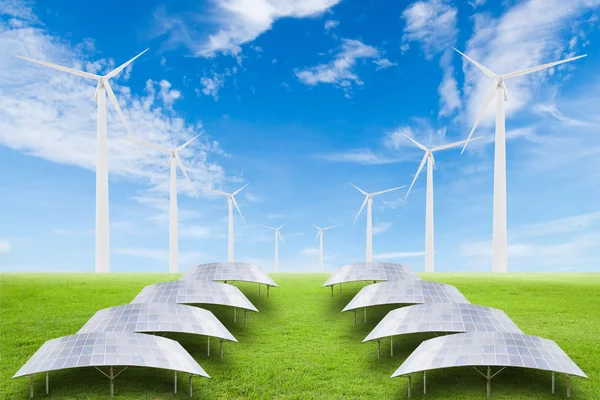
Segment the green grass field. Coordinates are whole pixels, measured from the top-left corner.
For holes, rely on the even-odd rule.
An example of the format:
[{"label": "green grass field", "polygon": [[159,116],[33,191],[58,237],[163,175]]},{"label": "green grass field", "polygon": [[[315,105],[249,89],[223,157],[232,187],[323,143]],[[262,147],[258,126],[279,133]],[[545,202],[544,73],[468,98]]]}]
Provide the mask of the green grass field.
[{"label": "green grass field", "polygon": [[[209,307],[240,342],[225,344],[225,359],[218,358],[218,341],[214,340],[211,356],[206,356],[206,338],[193,335],[166,335],[179,341],[209,374],[211,379],[194,378],[194,394],[204,399],[405,399],[407,378],[388,378],[419,343],[434,335],[412,335],[396,337],[394,341],[394,358],[389,355],[389,341],[382,341],[382,358],[376,358],[376,343],[361,343],[365,336],[392,307],[371,308],[365,325],[360,317],[357,325],[353,326],[353,314],[339,312],[364,284],[346,284],[340,297],[336,288],[333,300],[329,289],[321,288],[327,274],[271,274],[280,287],[272,290],[268,300],[263,286],[261,298],[256,284],[235,283],[258,308],[261,313],[248,313],[248,325],[233,324],[232,308]],[[27,399],[29,395],[29,378],[11,379],[13,375],[46,340],[76,333],[98,309],[129,303],[145,285],[179,277],[166,274],[1,274],[0,279],[0,399]],[[510,274],[503,276],[483,274],[421,274],[422,278],[453,284],[473,303],[503,309],[526,334],[541,336],[556,341],[590,378],[572,380],[572,397],[576,399],[600,399],[600,274]],[[505,370],[492,380],[492,398],[497,399],[543,399],[566,398],[566,381],[563,375],[557,375],[557,393],[551,395],[551,373],[514,368]],[[172,373],[160,370],[131,368],[115,379],[115,398],[142,399],[164,399],[187,398],[188,379],[179,380],[179,394],[173,394]],[[427,399],[485,399],[486,380],[471,368],[457,368],[427,373]],[[93,368],[50,372],[50,396],[56,399],[107,399],[109,387],[108,380]],[[46,398],[43,374],[38,374],[34,382],[35,398]],[[413,378],[413,398],[423,399],[421,374]]]}]

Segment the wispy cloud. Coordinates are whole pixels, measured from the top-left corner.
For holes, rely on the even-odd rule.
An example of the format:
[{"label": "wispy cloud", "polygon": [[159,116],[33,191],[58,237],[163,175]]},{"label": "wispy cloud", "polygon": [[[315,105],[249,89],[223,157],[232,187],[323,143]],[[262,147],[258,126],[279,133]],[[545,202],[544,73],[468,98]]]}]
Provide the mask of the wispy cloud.
[{"label": "wispy cloud", "polygon": [[[309,1],[283,0],[274,1],[270,0],[251,1],[243,0],[216,0],[211,2],[209,11],[200,5],[196,11],[179,14],[169,13],[164,5],[154,11],[155,26],[149,36],[153,37],[164,36],[166,40],[165,45],[166,49],[181,47],[186,47],[192,56],[213,57],[220,53],[232,55],[239,58],[242,45],[252,41],[266,31],[270,29],[275,21],[281,18],[300,18],[313,17],[321,14],[337,4],[341,0],[313,0]],[[204,30],[198,28],[197,19],[210,19],[214,28],[213,33],[206,34]]]},{"label": "wispy cloud", "polygon": [[371,149],[354,149],[341,152],[316,155],[315,157],[334,162],[339,162],[354,163],[366,165],[373,165],[388,164],[403,161],[402,159],[389,156],[385,156],[380,154],[375,154]]},{"label": "wispy cloud", "polygon": [[[169,255],[168,250],[164,249],[132,247],[118,247],[110,250],[115,254],[131,256],[141,258],[145,258],[168,263],[169,259]],[[179,252],[179,265],[194,265],[202,263],[210,258],[206,253],[190,251],[192,252]]]},{"label": "wispy cloud", "polygon": [[325,83],[332,84],[343,89],[346,97],[350,98],[352,95],[352,85],[362,86],[364,83],[354,70],[357,61],[363,59],[374,59],[373,61],[380,69],[393,64],[390,61],[380,57],[379,50],[358,40],[348,39],[342,39],[342,45],[340,49],[333,60],[328,63],[302,69],[297,69],[294,71],[297,78],[303,83],[310,86],[315,86],[320,83]]},{"label": "wispy cloud", "polygon": [[329,31],[331,29],[335,28],[340,25],[339,24],[340,22],[336,20],[326,20],[324,24],[324,26],[325,30]]},{"label": "wispy cloud", "polygon": [[421,257],[425,255],[425,254],[424,250],[420,252],[391,252],[387,253],[373,254],[373,259],[395,259],[408,258]]},{"label": "wispy cloud", "polygon": [[378,224],[377,224],[372,227],[372,231],[373,235],[376,235],[384,232],[390,229],[392,225],[392,223],[387,222],[383,222]]},{"label": "wispy cloud", "polygon": [[263,198],[257,195],[252,194],[252,193],[247,191],[244,195],[245,195],[246,200],[252,203],[260,203],[264,201]]},{"label": "wispy cloud", "polygon": [[5,240],[0,240],[0,255],[4,255],[10,253],[11,249],[11,243]]}]

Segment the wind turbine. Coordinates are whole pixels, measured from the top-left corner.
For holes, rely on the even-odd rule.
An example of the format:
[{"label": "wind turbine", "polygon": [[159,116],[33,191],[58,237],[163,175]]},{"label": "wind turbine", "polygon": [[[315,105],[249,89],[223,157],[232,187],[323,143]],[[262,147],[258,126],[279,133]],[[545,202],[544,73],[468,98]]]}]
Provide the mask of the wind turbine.
[{"label": "wind turbine", "polygon": [[492,272],[507,273],[507,228],[506,205],[506,149],[505,126],[505,113],[504,102],[508,100],[508,96],[504,81],[508,79],[525,75],[571,61],[587,56],[587,54],[541,65],[501,75],[495,73],[454,48],[460,54],[482,71],[486,75],[494,80],[488,92],[483,105],[478,114],[462,151],[464,151],[474,131],[496,92],[496,120],[495,143],[494,174],[493,226],[493,259]]},{"label": "wind turbine", "polygon": [[245,225],[247,224],[239,208],[237,201],[235,200],[235,196],[249,184],[243,185],[243,187],[232,193],[225,193],[225,192],[209,188],[203,188],[206,190],[219,194],[223,195],[228,197],[229,218],[228,219],[228,262],[234,262],[234,232],[233,228],[234,224],[233,215],[233,204],[236,208]]},{"label": "wind turbine", "polygon": [[318,231],[317,235],[314,240],[313,245],[320,236],[319,260],[319,265],[321,274],[322,273],[324,272],[323,261],[323,234],[324,230],[326,230],[340,226],[341,225],[335,225],[323,228],[320,228],[314,224],[312,224],[314,227],[318,229]]},{"label": "wind turbine", "polygon": [[[434,212],[433,189],[433,167],[435,163],[433,152],[447,149],[459,146],[466,143],[467,140],[457,142],[436,147],[430,149],[421,144],[409,136],[404,134],[408,139],[425,152],[424,156],[409,188],[406,194],[405,199],[407,198],[416,180],[427,161],[426,205],[426,218],[425,241],[425,272],[434,272]],[[476,140],[482,137],[478,137],[470,140]]]},{"label": "wind turbine", "polygon": [[198,137],[202,134],[199,134],[182,145],[174,149],[168,148],[161,146],[128,138],[123,138],[138,144],[154,148],[170,154],[169,158],[170,174],[170,217],[169,240],[169,273],[178,273],[178,218],[177,197],[176,174],[176,169],[177,163],[190,184],[194,195],[198,198],[197,194],[191,181],[184,168],[178,153]]},{"label": "wind turbine", "polygon": [[283,239],[280,233],[280,230],[285,224],[277,228],[265,225],[261,225],[262,227],[270,229],[275,231],[275,271],[277,272],[279,271],[278,256],[278,241],[280,238],[283,243]]},{"label": "wind turbine", "polygon": [[108,165],[106,119],[106,102],[105,93],[107,93],[110,101],[117,112],[131,138],[133,138],[131,131],[108,80],[117,75],[132,62],[148,50],[148,48],[141,53],[107,74],[103,76],[77,70],[42,61],[35,60],[27,57],[17,56],[19,58],[66,72],[83,77],[98,80],[94,97],[97,104],[97,123],[96,196],[95,267],[95,272],[110,272],[109,212],[108,177]]},{"label": "wind turbine", "polygon": [[372,198],[377,195],[400,189],[406,187],[405,185],[403,186],[394,188],[372,193],[367,193],[361,189],[354,185],[350,183],[351,187],[352,186],[364,195],[365,195],[365,199],[353,223],[353,226],[367,203],[368,204],[367,211],[366,253],[366,262],[372,262],[372,202],[373,202]]}]

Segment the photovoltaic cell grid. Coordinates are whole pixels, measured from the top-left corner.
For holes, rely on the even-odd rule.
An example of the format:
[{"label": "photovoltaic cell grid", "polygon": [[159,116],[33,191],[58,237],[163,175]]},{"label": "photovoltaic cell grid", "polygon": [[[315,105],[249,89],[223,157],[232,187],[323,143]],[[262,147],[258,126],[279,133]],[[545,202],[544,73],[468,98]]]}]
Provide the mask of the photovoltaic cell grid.
[{"label": "photovoltaic cell grid", "polygon": [[107,366],[133,366],[158,368],[179,371],[207,377],[208,375],[177,341],[169,339],[146,334],[115,332],[95,332],[62,337],[47,341],[12,378],[31,374],[76,367]]},{"label": "photovoltaic cell grid", "polygon": [[163,282],[146,286],[134,299],[131,303],[168,303],[191,304],[214,304],[230,306],[259,312],[254,305],[250,302],[238,288],[232,285],[216,282],[196,280],[177,280],[175,281]]},{"label": "photovoltaic cell grid", "polygon": [[470,332],[472,333],[455,334],[424,341],[406,360],[394,373],[392,377],[433,369],[466,366],[505,366],[531,368],[558,372],[588,378],[585,374],[566,354],[556,343],[550,340],[516,333],[496,332]]},{"label": "photovoltaic cell grid", "polygon": [[384,282],[372,284],[364,287],[359,292],[348,304],[341,312],[359,308],[387,304],[450,303],[470,303],[456,287],[444,283],[419,280],[400,280],[398,281]]},{"label": "photovoltaic cell grid", "polygon": [[209,281],[241,281],[257,283],[277,287],[278,285],[263,271],[257,266],[248,263],[232,262],[218,262],[214,263],[202,264],[198,266],[190,268],[180,279],[185,280],[197,279]]},{"label": "photovoltaic cell grid", "polygon": [[194,307],[172,303],[134,303],[100,310],[79,330],[78,334],[96,332],[173,332],[188,333],[209,336],[238,342],[222,323],[210,311]]},{"label": "photovoltaic cell grid", "polygon": [[363,341],[365,342],[395,335],[423,332],[506,332],[523,333],[516,325],[502,310],[465,303],[443,303],[439,304],[423,304],[405,307],[390,311],[369,334]]},{"label": "photovoltaic cell grid", "polygon": [[383,262],[362,262],[347,265],[342,267],[335,271],[325,283],[323,287],[331,286],[337,284],[360,281],[384,281],[405,280],[409,279],[414,280],[422,279],[408,267],[398,264]]}]

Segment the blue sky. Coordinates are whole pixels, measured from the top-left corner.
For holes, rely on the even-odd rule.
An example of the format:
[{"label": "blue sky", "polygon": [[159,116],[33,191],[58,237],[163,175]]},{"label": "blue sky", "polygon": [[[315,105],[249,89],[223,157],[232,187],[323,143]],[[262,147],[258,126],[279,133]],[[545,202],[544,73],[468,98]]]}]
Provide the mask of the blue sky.
[{"label": "blue sky", "polygon": [[[237,199],[249,225],[236,218],[236,260],[254,263],[273,271],[273,233],[257,224],[281,225],[284,242],[280,247],[280,270],[313,272],[318,270],[318,249],[312,243],[317,232],[312,225],[343,225],[325,233],[325,266],[330,272],[343,264],[365,260],[365,215],[351,225],[364,197],[347,183],[351,182],[369,192],[410,184],[423,154],[403,136],[403,132],[432,147],[466,138],[491,81],[450,49],[455,46],[499,74],[585,53],[589,56],[564,66],[509,81],[507,109],[507,152],[509,271],[598,271],[600,258],[600,119],[598,112],[600,49],[599,0],[456,1],[430,0],[411,2],[336,0],[226,0],[167,2],[147,1],[143,8],[128,11],[122,2],[38,2],[0,0],[0,175],[0,270],[5,271],[94,271],[96,105],[93,99],[94,83],[14,58],[21,55],[104,74],[149,46],[150,50],[114,79],[113,87],[136,137],[168,146],[178,145],[200,132],[204,134],[180,155],[195,185],[233,191],[249,182]],[[126,134],[113,109],[108,111],[112,272],[168,271],[168,157],[147,148],[137,153],[134,146],[118,138]],[[462,156],[459,149],[437,153],[434,175],[436,271],[491,271],[493,140],[493,106],[475,132],[485,138],[473,143]],[[420,272],[424,269],[425,174],[420,176],[406,201],[404,189],[374,198],[374,259],[403,263]],[[203,262],[227,260],[227,203],[224,197],[203,194],[196,200],[183,176],[178,173],[180,271]]]}]

